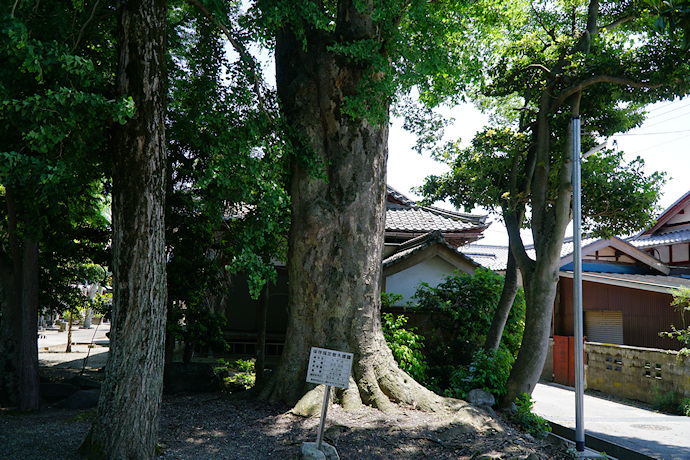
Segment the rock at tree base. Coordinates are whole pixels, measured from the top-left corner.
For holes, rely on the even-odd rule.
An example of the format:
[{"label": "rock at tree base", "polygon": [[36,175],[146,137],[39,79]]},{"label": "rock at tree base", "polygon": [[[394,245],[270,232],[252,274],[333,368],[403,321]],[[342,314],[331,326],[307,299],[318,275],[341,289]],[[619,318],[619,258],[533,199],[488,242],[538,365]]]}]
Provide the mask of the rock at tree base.
[{"label": "rock at tree base", "polygon": [[76,392],[66,399],[58,403],[58,407],[69,409],[80,409],[97,407],[100,394],[100,389],[92,389],[90,390],[81,390]]},{"label": "rock at tree base", "polygon": [[339,456],[335,447],[322,441],[321,450],[317,450],[317,442],[304,442],[301,448],[302,460],[340,460]]}]

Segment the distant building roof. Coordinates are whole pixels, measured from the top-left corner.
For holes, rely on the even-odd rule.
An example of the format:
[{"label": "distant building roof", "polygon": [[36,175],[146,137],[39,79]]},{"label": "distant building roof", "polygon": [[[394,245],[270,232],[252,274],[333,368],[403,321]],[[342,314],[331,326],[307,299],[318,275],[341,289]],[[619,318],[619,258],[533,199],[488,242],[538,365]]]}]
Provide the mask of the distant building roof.
[{"label": "distant building roof", "polygon": [[480,265],[467,257],[463,254],[456,251],[454,247],[445,240],[441,232],[437,230],[417,237],[407,241],[399,246],[396,252],[383,260],[383,266],[386,267],[394,264],[434,245],[435,244],[439,244],[445,247],[452,252],[457,254],[458,257],[466,259],[472,264],[478,266]]},{"label": "distant building roof", "polygon": [[[583,280],[586,281],[596,282],[613,285],[617,285],[651,291],[667,293],[671,289],[683,286],[690,287],[690,279],[686,277],[669,276],[659,275],[627,274],[618,273],[583,273]],[[561,272],[561,274],[567,277],[573,277],[572,272]]]},{"label": "distant building roof", "polygon": [[456,243],[459,236],[466,241],[474,241],[480,238],[482,232],[489,226],[486,222],[488,216],[471,214],[445,210],[431,206],[420,206],[392,187],[387,186],[388,199],[385,224],[387,234],[406,234],[417,236],[438,230],[444,234],[447,240]]},{"label": "distant building roof", "polygon": [[690,229],[683,230],[671,232],[655,234],[647,236],[640,236],[631,238],[628,242],[632,245],[638,248],[645,248],[657,246],[690,242]]},{"label": "distant building roof", "polygon": [[475,262],[494,271],[506,271],[509,247],[506,246],[490,245],[483,245],[475,243],[459,247],[457,250]]}]

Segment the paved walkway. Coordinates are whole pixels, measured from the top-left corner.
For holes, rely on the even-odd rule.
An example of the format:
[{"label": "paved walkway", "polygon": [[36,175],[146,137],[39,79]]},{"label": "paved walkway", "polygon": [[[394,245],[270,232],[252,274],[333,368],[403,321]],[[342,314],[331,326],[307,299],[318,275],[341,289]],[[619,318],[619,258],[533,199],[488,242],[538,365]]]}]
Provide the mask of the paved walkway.
[{"label": "paved walkway", "polygon": [[[109,324],[94,325],[89,329],[84,329],[78,326],[73,326],[71,339],[72,343],[72,353],[65,353],[67,342],[67,331],[60,332],[55,329],[40,331],[38,340],[39,362],[41,366],[60,368],[75,368],[79,369],[85,367],[96,369],[103,367],[106,363],[109,341],[106,334],[111,329]],[[90,348],[90,343],[96,346]]]},{"label": "paved walkway", "polygon": [[[585,432],[657,459],[670,460],[690,460],[690,418],[663,414],[596,397],[584,395],[584,424]],[[535,402],[533,411],[548,420],[570,428],[575,428],[575,395],[573,389],[553,384],[538,384],[533,393],[532,397]]]}]

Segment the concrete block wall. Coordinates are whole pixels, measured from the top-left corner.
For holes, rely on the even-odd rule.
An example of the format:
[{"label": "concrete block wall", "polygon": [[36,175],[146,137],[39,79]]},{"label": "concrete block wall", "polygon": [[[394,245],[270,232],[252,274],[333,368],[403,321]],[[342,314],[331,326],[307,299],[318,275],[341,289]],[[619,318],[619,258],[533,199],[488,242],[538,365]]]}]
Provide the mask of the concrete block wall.
[{"label": "concrete block wall", "polygon": [[650,403],[654,403],[657,392],[663,393],[674,392],[678,398],[690,398],[690,358],[679,357],[678,352],[674,351],[587,342],[585,346],[586,359],[585,374],[587,388],[600,391],[606,394]]}]

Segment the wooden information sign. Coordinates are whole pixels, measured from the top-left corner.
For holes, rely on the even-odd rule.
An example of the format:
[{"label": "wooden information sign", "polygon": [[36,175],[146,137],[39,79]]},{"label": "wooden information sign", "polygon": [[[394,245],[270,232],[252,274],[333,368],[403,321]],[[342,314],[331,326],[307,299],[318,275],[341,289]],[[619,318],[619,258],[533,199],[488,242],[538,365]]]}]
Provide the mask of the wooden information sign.
[{"label": "wooden information sign", "polygon": [[312,347],[310,356],[306,382],[310,383],[321,384],[343,388],[348,388],[353,359],[353,354],[344,352],[314,347]]}]

